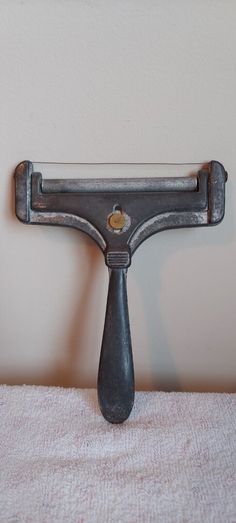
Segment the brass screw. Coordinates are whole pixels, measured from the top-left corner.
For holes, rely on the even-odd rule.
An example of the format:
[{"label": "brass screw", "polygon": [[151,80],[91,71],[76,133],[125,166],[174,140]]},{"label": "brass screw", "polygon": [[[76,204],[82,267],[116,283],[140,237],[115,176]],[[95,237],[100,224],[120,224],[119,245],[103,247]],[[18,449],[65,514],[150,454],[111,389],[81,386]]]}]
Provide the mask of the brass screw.
[{"label": "brass screw", "polygon": [[126,222],[125,215],[119,211],[116,211],[110,215],[109,220],[109,224],[112,228],[116,230],[120,230],[124,227]]}]

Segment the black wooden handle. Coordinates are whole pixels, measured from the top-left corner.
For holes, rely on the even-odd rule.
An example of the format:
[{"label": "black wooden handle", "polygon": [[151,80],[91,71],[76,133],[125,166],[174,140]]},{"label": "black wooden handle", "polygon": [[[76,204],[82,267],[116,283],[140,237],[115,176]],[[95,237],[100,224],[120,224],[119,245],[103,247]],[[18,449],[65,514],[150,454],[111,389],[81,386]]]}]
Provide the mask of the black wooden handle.
[{"label": "black wooden handle", "polygon": [[105,419],[112,423],[121,423],[127,419],[132,409],[134,398],[134,375],[132,351],[129,321],[126,279],[127,269],[111,269],[110,275],[106,313],[100,359],[98,377],[98,398],[101,411]]}]

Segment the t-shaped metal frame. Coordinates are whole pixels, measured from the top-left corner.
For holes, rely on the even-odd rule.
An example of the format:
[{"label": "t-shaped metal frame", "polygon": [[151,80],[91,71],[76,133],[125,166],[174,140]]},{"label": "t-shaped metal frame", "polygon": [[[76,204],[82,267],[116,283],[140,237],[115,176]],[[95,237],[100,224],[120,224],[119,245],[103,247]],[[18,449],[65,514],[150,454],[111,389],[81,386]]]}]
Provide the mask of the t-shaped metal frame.
[{"label": "t-shaped metal frame", "polygon": [[225,206],[225,186],[227,174],[223,166],[219,162],[213,161],[203,166],[197,174],[190,177],[162,178],[104,179],[43,179],[41,173],[35,172],[33,164],[27,160],[18,165],[15,171],[16,193],[16,216],[25,223],[30,224],[61,225],[76,228],[86,233],[94,239],[103,252],[110,274],[106,313],[98,375],[98,397],[101,410],[106,420],[112,423],[120,423],[127,419],[132,409],[134,398],[134,376],[126,284],[127,270],[131,263],[132,255],[140,244],[151,235],[166,229],[199,226],[216,225],[223,219]]}]

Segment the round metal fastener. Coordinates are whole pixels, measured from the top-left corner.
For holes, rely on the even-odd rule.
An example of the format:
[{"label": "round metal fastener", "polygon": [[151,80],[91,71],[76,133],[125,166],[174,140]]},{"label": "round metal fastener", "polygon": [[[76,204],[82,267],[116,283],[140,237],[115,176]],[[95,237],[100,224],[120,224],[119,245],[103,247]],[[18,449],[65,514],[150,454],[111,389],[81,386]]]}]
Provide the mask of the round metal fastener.
[{"label": "round metal fastener", "polygon": [[115,212],[110,215],[109,220],[109,224],[112,228],[116,230],[122,230],[126,223],[126,219],[124,214],[119,211],[120,212]]}]

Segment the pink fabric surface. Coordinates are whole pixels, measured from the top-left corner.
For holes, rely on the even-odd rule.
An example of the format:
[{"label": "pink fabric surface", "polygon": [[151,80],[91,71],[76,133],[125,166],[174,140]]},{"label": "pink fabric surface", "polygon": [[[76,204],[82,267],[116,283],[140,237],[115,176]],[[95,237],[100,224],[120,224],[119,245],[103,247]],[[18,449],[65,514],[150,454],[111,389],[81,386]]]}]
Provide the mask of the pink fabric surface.
[{"label": "pink fabric surface", "polygon": [[28,386],[0,386],[0,410],[1,414],[0,439],[0,519],[1,523],[93,523],[97,522],[134,523],[138,522],[151,523],[201,523],[236,523],[236,394],[173,393],[155,392],[137,392],[134,409],[128,421],[122,425],[110,425],[103,419],[97,406],[96,391]]}]

